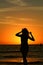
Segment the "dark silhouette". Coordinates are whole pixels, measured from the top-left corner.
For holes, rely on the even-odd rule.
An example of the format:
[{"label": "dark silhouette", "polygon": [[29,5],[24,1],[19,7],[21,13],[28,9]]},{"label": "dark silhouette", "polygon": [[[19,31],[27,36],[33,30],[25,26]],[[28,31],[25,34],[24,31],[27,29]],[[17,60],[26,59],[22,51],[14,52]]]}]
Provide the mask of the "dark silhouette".
[{"label": "dark silhouette", "polygon": [[[22,30],[22,31],[16,34],[16,36],[21,37],[21,46],[20,50],[22,54],[23,58],[23,61],[24,65],[27,65],[27,60],[26,59],[28,51],[28,39],[32,40],[33,41],[34,41],[34,37],[33,37],[31,32],[27,32],[29,31],[25,28],[23,29]],[[29,36],[30,35],[32,36]]]}]

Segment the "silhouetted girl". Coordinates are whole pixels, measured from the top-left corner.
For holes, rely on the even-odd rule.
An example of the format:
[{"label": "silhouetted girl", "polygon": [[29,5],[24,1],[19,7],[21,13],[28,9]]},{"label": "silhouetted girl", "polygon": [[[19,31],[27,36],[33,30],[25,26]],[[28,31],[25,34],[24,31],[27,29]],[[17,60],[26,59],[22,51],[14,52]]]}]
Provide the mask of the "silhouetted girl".
[{"label": "silhouetted girl", "polygon": [[[23,29],[22,30],[22,31],[16,34],[16,36],[21,37],[21,46],[20,50],[22,54],[23,58],[23,61],[24,65],[27,65],[27,60],[26,59],[28,51],[28,39],[32,40],[33,41],[34,41],[34,37],[33,37],[31,32],[27,32],[29,31],[25,28]],[[30,35],[32,36],[29,36]]]}]

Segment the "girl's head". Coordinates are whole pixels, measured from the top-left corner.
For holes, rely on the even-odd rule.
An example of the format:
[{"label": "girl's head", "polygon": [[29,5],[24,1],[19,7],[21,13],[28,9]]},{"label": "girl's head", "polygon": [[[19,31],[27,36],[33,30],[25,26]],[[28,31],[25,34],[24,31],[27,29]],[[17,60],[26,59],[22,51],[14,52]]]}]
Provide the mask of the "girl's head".
[{"label": "girl's head", "polygon": [[27,29],[25,28],[22,29],[22,34],[28,34],[29,33]]}]

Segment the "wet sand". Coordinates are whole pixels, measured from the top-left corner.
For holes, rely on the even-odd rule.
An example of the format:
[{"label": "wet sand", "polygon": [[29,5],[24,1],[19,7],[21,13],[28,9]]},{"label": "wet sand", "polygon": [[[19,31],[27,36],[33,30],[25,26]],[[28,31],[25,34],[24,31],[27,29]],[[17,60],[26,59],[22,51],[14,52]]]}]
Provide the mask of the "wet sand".
[{"label": "wet sand", "polygon": [[[19,62],[23,63],[23,58],[10,58],[6,59],[0,59],[0,62],[18,62],[21,63]],[[27,58],[27,62],[43,62],[43,58]]]},{"label": "wet sand", "polygon": [[[17,58],[13,59],[0,59],[0,65],[23,65],[23,61],[22,58]],[[27,58],[28,62],[28,65],[43,65],[43,59],[41,58],[42,59],[36,58]]]},{"label": "wet sand", "polygon": [[[0,65],[25,65],[23,63],[15,62],[0,62]],[[29,62],[28,65],[43,65],[43,62]]]}]

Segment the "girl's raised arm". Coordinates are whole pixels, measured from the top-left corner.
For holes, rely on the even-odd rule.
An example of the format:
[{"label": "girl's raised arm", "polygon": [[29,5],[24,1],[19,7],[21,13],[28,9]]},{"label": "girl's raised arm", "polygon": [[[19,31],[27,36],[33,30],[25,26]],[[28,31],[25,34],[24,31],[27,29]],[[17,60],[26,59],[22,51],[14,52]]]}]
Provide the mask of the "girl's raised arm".
[{"label": "girl's raised arm", "polygon": [[31,32],[28,34],[32,35],[28,37],[30,40],[35,41],[35,40]]},{"label": "girl's raised arm", "polygon": [[18,32],[16,35],[16,36],[21,37],[21,32]]}]

